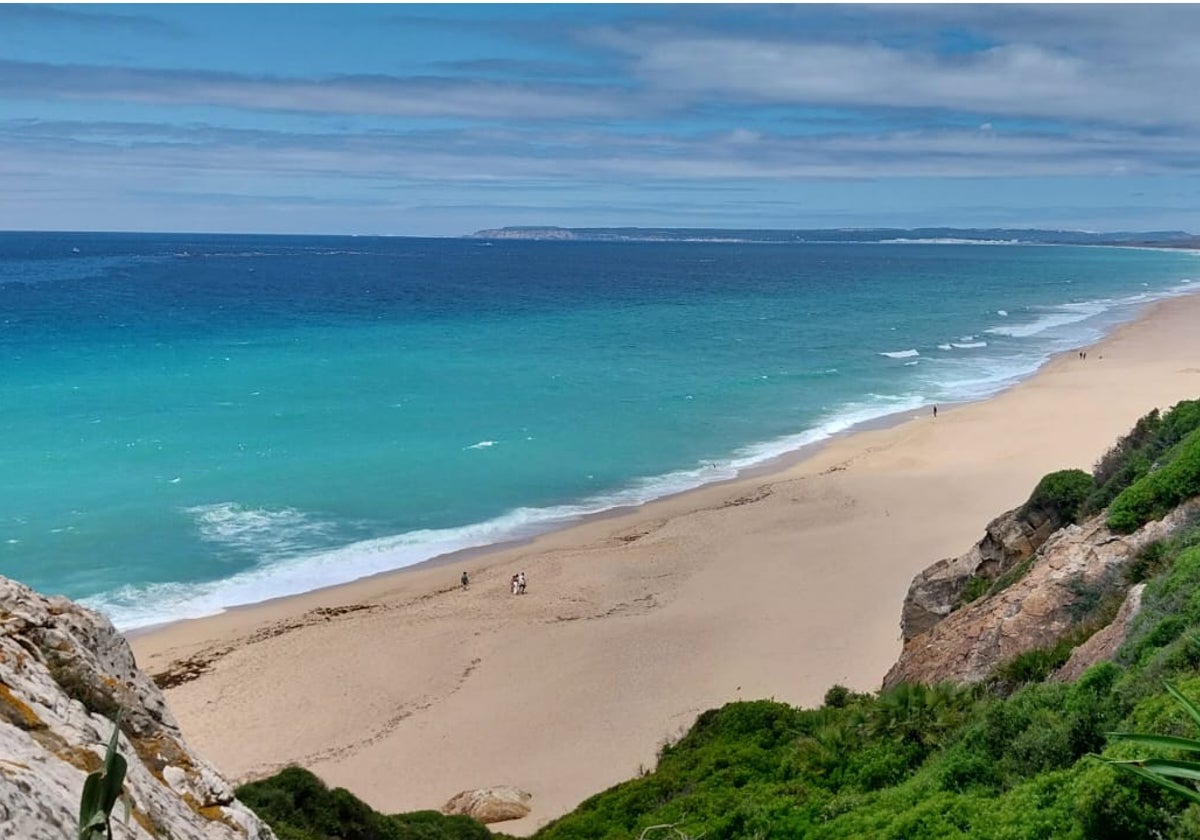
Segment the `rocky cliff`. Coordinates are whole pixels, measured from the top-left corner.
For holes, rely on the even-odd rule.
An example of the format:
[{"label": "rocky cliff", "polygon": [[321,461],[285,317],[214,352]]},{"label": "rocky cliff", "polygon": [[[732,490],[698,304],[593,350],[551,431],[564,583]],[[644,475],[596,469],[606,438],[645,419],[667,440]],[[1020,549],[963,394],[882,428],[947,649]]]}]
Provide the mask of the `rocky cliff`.
[{"label": "rocky cliff", "polygon": [[1060,524],[1041,512],[1014,509],[998,517],[986,526],[984,537],[963,555],[938,561],[921,572],[913,580],[904,603],[901,620],[903,638],[905,643],[929,630],[961,605],[971,581],[991,582],[1029,558],[1050,536]]},{"label": "rocky cliff", "polygon": [[185,743],[159,689],[137,667],[128,644],[106,619],[64,598],[46,598],[16,582],[0,577],[0,837],[24,840],[61,840],[75,836],[80,797],[86,773],[98,769],[113,727],[111,718],[119,708],[123,710],[119,748],[130,764],[124,786],[131,804],[129,821],[124,823],[121,803],[114,810],[113,837],[122,840],[272,840],[275,836],[255,815],[236,800],[229,784]]},{"label": "rocky cliff", "polygon": [[[963,557],[935,564],[917,576],[904,606],[906,640],[900,658],[884,678],[884,688],[903,682],[977,682],[986,678],[996,666],[1026,652],[1056,644],[1081,627],[1095,612],[1095,607],[1107,598],[1124,597],[1125,603],[1109,627],[1097,634],[1100,638],[1091,645],[1081,645],[1068,666],[1072,674],[1103,657],[1106,650],[1115,650],[1136,611],[1140,591],[1126,595],[1125,573],[1131,560],[1148,544],[1167,538],[1200,517],[1200,497],[1184,504],[1163,518],[1127,535],[1115,535],[1105,526],[1103,514],[1080,525],[1069,525],[1051,534],[1030,556],[1029,569],[1005,587],[952,611],[948,602],[960,595],[981,565],[974,559],[984,553],[980,546],[996,541],[991,526],[983,541]],[[1020,529],[1001,529],[1011,535],[1019,535]]]}]

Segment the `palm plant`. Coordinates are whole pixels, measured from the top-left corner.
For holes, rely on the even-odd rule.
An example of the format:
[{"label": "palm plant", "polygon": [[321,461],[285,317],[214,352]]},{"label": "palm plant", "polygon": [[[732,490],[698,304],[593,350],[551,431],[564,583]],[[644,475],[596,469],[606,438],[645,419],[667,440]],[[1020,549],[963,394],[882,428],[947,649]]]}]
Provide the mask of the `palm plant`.
[{"label": "palm plant", "polygon": [[[1115,768],[1135,775],[1194,802],[1200,803],[1200,792],[1194,787],[1176,780],[1195,781],[1200,780],[1200,761],[1195,761],[1160,758],[1145,758],[1129,760],[1101,759]],[[1135,733],[1113,732],[1108,737],[1154,747],[1163,748],[1190,753],[1200,753],[1200,740],[1170,736]],[[1200,727],[1200,710],[1170,683],[1166,683],[1166,689],[1180,704],[1196,724]]]}]

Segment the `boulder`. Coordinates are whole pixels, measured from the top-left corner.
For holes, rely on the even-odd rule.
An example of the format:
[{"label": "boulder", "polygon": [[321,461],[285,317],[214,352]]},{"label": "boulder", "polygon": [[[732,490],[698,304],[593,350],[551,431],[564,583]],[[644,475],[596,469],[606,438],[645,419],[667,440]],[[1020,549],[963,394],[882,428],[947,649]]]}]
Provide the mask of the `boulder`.
[{"label": "boulder", "polygon": [[32,840],[59,840],[76,835],[81,792],[87,773],[99,768],[113,729],[112,717],[122,709],[119,750],[129,763],[124,788],[131,804],[129,822],[123,821],[123,805],[117,804],[112,819],[114,840],[275,840],[271,830],[235,798],[229,783],[187,745],[158,688],[138,668],[128,644],[107,619],[64,598],[47,598],[16,582],[0,576],[0,836]]},{"label": "boulder", "polygon": [[441,810],[446,815],[463,814],[472,817],[482,823],[486,824],[522,818],[528,815],[531,809],[528,803],[532,798],[531,794],[511,786],[498,786],[486,788],[462,791],[449,800]]},{"label": "boulder", "polygon": [[957,557],[940,560],[919,573],[912,582],[905,599],[901,620],[903,638],[905,642],[929,630],[961,605],[960,600],[969,582],[976,577],[992,581],[1031,556],[1053,533],[1058,524],[1041,511],[1014,509],[1001,515],[987,525],[983,538],[967,552]]}]

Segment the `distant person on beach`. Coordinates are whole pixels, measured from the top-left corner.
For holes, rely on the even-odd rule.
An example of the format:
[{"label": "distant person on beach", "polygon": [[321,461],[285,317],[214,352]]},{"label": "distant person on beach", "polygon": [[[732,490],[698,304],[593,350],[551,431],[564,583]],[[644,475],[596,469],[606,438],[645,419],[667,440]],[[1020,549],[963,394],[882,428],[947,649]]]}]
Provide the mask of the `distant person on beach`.
[{"label": "distant person on beach", "polygon": [[461,576],[461,586],[464,591],[469,587],[469,577],[468,572],[464,570]]},{"label": "distant person on beach", "polygon": [[523,571],[518,573],[518,594],[525,594],[526,588],[526,581],[525,574]]},{"label": "distant person on beach", "polygon": [[936,419],[938,411],[938,409],[936,405],[934,405],[932,409],[932,413],[934,418]]},{"label": "distant person on beach", "polygon": [[519,579],[518,574],[514,574],[512,577],[510,582],[511,594],[516,595],[519,591]]}]

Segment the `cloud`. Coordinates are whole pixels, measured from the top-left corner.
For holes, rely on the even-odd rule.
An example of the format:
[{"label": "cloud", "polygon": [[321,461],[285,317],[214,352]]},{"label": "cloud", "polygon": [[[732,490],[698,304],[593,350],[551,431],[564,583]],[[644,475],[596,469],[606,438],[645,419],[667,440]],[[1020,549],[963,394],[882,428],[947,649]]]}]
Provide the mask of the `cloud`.
[{"label": "cloud", "polygon": [[490,119],[580,119],[613,118],[631,113],[629,100],[620,89],[585,85],[542,84],[378,75],[344,75],[315,79],[255,76],[221,72],[64,65],[0,60],[0,97],[22,99],[106,101],[174,106],[213,106],[252,111],[262,111]]},{"label": "cloud", "polygon": [[[399,205],[465,220],[474,205],[548,224],[553,214],[594,221],[624,212],[657,221],[728,217],[754,224],[754,212],[789,219],[799,204],[835,219],[853,210],[838,194],[867,195],[874,185],[957,181],[1025,185],[1008,196],[1013,208],[1048,200],[1039,180],[1090,179],[1079,194],[1095,199],[1120,182],[1121,197],[1095,201],[1119,209],[1132,185],[1200,172],[1200,69],[1191,40],[1200,25],[1200,7],[1002,6],[849,6],[645,7],[473,12],[406,20],[418,39],[450,38],[454,50],[422,52],[444,59],[421,65],[430,75],[355,72],[364,67],[415,66],[402,59],[368,65],[330,50],[322,60],[340,72],[315,76],[235,72],[236,65],[181,69],[108,65],[81,49],[74,65],[0,59],[0,115],[63,115],[63,120],[0,120],[0,169],[7,195],[72,207],[149,206],[168,213],[172,199],[201,211],[279,207],[316,214],[318,205],[380,211]],[[137,28],[150,19],[70,7],[0,7],[0,31],[35,25]],[[908,210],[881,186],[859,210],[882,217]],[[208,56],[202,51],[177,55],[179,63]],[[121,39],[92,38],[107,51]],[[135,53],[137,36],[117,44]],[[355,16],[356,26],[383,25]]]},{"label": "cloud", "polygon": [[[698,101],[708,101],[902,110],[937,109],[979,114],[1132,125],[1200,125],[1200,101],[1190,93],[1200,87],[1200,69],[1190,37],[1182,37],[1180,17],[1158,9],[1145,21],[1120,10],[1114,14],[1085,9],[1080,15],[1057,10],[1025,19],[1026,9],[1007,7],[1001,12],[989,8],[981,13],[949,11],[962,24],[982,27],[976,38],[982,48],[941,50],[926,46],[897,46],[839,32],[747,36],[718,33],[685,33],[654,27],[595,29],[590,36],[597,43],[624,53],[635,76],[651,91],[670,92]],[[1200,26],[1200,16],[1188,9],[1182,16]],[[1048,21],[1047,32],[1037,30],[1037,21]],[[1128,17],[1129,31],[1119,31]],[[920,10],[921,17],[939,13]]]},{"label": "cloud", "polygon": [[132,15],[101,11],[85,11],[77,7],[67,8],[45,5],[15,4],[0,4],[0,30],[8,30],[21,26],[66,26],[75,29],[114,31],[119,30],[144,34],[173,36],[180,34],[175,28],[155,18],[142,15]]},{"label": "cloud", "polygon": [[105,172],[115,179],[139,180],[147,172],[187,185],[215,177],[261,184],[321,180],[332,190],[346,190],[353,183],[376,183],[391,189],[403,184],[513,186],[576,190],[614,184],[683,184],[696,188],[817,179],[1108,176],[1115,172],[1143,175],[1193,171],[1200,163],[1200,152],[1188,134],[1149,135],[1111,130],[1076,135],[1011,131],[981,131],[974,127],[828,135],[784,134],[742,129],[694,135],[648,132],[640,134],[604,129],[526,127],[354,132],[285,132],[203,125],[174,126],[145,123],[45,122],[26,120],[0,123],[0,161],[28,172]]}]

